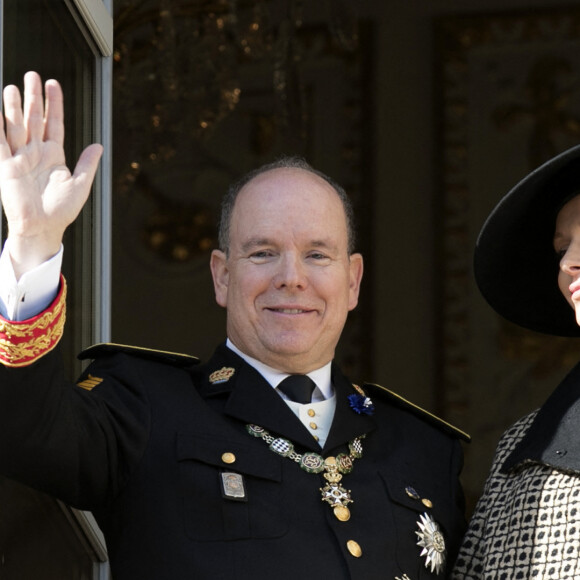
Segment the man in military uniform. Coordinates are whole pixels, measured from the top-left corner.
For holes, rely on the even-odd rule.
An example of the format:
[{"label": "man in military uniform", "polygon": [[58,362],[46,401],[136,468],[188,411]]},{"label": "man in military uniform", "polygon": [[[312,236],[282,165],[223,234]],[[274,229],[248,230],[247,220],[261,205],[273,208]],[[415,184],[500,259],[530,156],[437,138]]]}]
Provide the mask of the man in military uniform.
[{"label": "man in military uniform", "polygon": [[35,73],[26,74],[23,106],[16,86],[4,89],[5,125],[0,132],[0,190],[9,225],[9,237],[1,258],[0,381],[0,468],[2,473],[94,514],[106,537],[114,580],[266,579],[290,580],[323,578],[367,580],[445,578],[464,531],[463,496],[458,478],[462,462],[459,431],[380,386],[351,384],[332,359],[348,313],[357,303],[363,267],[362,255],[354,252],[351,211],[346,194],[337,184],[299,159],[285,159],[255,171],[230,189],[223,206],[219,249],[212,252],[211,265],[217,303],[227,309],[227,340],[204,365],[191,357],[116,345],[98,345],[80,355],[93,361],[75,386],[62,377],[57,345],[64,322],[66,283],[59,273],[62,235],[86,201],[101,153],[99,144],[85,149],[72,175],[64,164],[61,90],[55,81],[47,82],[44,106],[41,81]]}]

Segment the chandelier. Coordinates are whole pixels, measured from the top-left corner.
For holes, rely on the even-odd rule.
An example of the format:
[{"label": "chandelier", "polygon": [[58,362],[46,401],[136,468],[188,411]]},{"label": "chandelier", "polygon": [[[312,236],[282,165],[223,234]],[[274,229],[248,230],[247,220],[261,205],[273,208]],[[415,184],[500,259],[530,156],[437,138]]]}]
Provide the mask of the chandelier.
[{"label": "chandelier", "polygon": [[[212,128],[234,110],[241,97],[239,69],[243,63],[267,62],[271,71],[273,89],[281,119],[288,121],[291,107],[300,108],[300,102],[292,101],[300,96],[300,67],[302,55],[299,32],[304,22],[304,0],[118,0],[115,4],[115,76],[118,96],[133,99],[135,94],[148,95],[153,107],[148,120],[154,130],[170,131],[183,130],[185,110],[192,134],[202,138],[211,132]],[[355,51],[358,42],[355,0],[316,0],[317,4],[326,4],[326,20],[329,30],[340,49]],[[135,123],[144,123],[140,117]]]}]

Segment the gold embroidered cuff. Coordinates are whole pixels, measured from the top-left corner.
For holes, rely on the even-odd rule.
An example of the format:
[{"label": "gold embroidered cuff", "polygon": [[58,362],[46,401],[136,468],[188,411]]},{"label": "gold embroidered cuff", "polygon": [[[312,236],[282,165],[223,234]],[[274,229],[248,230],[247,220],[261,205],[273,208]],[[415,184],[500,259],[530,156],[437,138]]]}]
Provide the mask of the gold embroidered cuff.
[{"label": "gold embroidered cuff", "polygon": [[62,336],[66,317],[66,282],[62,274],[59,293],[49,308],[33,318],[22,321],[9,321],[0,316],[0,363],[10,367],[20,367],[30,365],[53,349],[58,343]]}]

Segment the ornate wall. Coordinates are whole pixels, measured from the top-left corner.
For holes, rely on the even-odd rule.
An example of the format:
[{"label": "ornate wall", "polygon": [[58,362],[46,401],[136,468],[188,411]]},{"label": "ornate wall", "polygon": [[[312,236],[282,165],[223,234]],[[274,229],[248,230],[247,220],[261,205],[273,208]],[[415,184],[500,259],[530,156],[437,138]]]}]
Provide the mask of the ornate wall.
[{"label": "ornate wall", "polygon": [[474,439],[467,456],[465,479],[470,494],[475,495],[481,477],[477,458],[490,456],[500,434],[511,421],[540,405],[561,377],[578,359],[580,344],[576,340],[545,336],[521,329],[496,316],[482,300],[474,284],[471,266],[472,252],[479,229],[490,209],[523,176],[546,160],[580,141],[580,8],[488,14],[484,16],[442,17],[435,24],[438,68],[439,176],[437,237],[440,262],[440,323],[439,327],[441,386],[444,407],[450,420],[467,427]]},{"label": "ornate wall", "polygon": [[[113,339],[206,355],[224,336],[224,314],[215,304],[207,264],[208,251],[214,241],[218,199],[227,183],[242,172],[283,152],[300,153],[345,184],[353,195],[360,217],[361,247],[367,260],[361,305],[353,315],[340,357],[356,380],[376,381],[441,415],[473,435],[473,443],[467,447],[464,480],[470,506],[478,496],[500,434],[512,422],[541,403],[576,357],[577,344],[526,333],[501,321],[481,299],[472,279],[471,257],[476,235],[487,213],[506,191],[540,161],[578,141],[579,8],[563,6],[555,0],[370,0],[356,3],[359,21],[353,26],[352,2],[238,2],[239,7],[255,7],[234,21],[215,15],[199,30],[187,28],[188,13],[172,20],[168,11],[152,25],[151,14],[132,11],[130,0],[118,0],[116,26],[115,210]],[[274,40],[280,14],[265,8],[290,4],[303,10],[291,15],[295,26]],[[231,38],[242,38],[245,55],[231,53]],[[209,117],[188,106],[192,99],[200,105],[211,104]],[[217,42],[207,44],[202,37],[213,25]],[[165,124],[171,125],[169,146],[161,146]],[[134,6],[169,5],[168,0],[151,0]],[[174,68],[190,58],[195,68]],[[246,31],[246,36],[231,32],[234,24]],[[172,27],[181,31],[170,43]],[[211,5],[231,5],[224,0]]]}]

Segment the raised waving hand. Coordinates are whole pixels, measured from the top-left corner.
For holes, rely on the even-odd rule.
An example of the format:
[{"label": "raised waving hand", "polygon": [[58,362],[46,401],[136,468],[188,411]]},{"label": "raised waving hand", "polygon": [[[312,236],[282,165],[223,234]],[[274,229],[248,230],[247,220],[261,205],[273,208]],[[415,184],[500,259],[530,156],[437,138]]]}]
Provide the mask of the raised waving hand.
[{"label": "raised waving hand", "polygon": [[65,229],[76,219],[88,197],[103,149],[101,145],[92,144],[83,151],[72,174],[66,165],[64,150],[64,118],[62,89],[56,80],[47,80],[44,98],[41,78],[36,72],[28,72],[24,78],[24,96],[23,103],[18,87],[11,85],[3,90],[4,114],[0,116],[0,194],[4,211],[8,222],[8,233],[10,240],[10,255],[18,277],[56,254],[59,250]]}]

